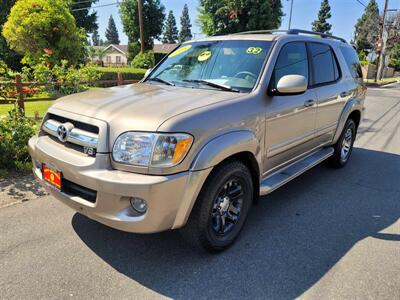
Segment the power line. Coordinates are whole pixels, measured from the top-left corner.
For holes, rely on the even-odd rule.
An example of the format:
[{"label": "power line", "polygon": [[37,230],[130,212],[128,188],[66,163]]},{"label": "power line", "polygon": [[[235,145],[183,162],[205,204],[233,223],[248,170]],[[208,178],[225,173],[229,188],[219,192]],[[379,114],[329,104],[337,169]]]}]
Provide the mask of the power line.
[{"label": "power line", "polygon": [[115,2],[115,3],[106,4],[97,6],[89,6],[84,8],[72,9],[72,11],[78,11],[92,9],[106,7],[106,6],[119,5],[119,2]]},{"label": "power line", "polygon": [[357,2],[366,8],[367,6],[360,0],[356,0]]},{"label": "power line", "polygon": [[96,0],[87,0],[83,1],[80,1],[71,3],[70,5],[77,5],[87,3],[92,3]]}]

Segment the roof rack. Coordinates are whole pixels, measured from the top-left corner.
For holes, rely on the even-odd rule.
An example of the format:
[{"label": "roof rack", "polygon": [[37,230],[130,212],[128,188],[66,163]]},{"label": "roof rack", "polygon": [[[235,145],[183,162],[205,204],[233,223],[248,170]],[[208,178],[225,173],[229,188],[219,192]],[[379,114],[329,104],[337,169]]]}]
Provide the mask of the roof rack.
[{"label": "roof rack", "polygon": [[298,29],[292,29],[287,31],[288,34],[295,34],[297,35],[302,34],[317,35],[323,38],[333,39],[338,40],[342,42],[347,43],[347,42],[345,39],[329,34],[318,32],[304,30]]},{"label": "roof rack", "polygon": [[257,34],[278,33],[284,33],[294,35],[306,34],[309,35],[316,35],[321,37],[322,38],[333,39],[338,40],[344,43],[348,42],[344,39],[339,37],[324,33],[297,29],[291,29],[289,30],[264,30],[248,31],[235,33],[232,35],[247,34]]}]

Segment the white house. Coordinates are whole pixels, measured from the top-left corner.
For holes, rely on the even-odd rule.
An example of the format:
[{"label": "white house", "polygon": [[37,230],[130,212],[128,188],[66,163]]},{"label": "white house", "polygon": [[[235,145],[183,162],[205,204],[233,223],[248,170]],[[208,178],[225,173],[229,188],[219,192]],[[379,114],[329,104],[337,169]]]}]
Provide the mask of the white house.
[{"label": "white house", "polygon": [[104,66],[120,66],[127,65],[128,63],[128,58],[127,60],[128,52],[127,54],[128,46],[126,45],[118,45],[110,44],[110,45],[103,49],[103,62]]},{"label": "white house", "polygon": [[[104,66],[117,67],[124,66],[128,64],[128,45],[121,45],[111,44],[105,47],[97,46],[91,47],[97,51],[102,48],[102,55],[100,56]],[[178,45],[176,44],[155,44],[153,49],[154,53],[168,54],[170,52]],[[92,55],[90,59],[92,62],[96,62],[100,61],[99,55]]]}]

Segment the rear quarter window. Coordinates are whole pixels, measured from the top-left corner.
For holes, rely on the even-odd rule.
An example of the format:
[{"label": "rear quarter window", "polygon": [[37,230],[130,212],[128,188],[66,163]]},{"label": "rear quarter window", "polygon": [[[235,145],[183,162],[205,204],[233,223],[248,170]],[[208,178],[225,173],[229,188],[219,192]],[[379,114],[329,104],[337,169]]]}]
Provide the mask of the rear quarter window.
[{"label": "rear quarter window", "polygon": [[362,72],[358,56],[356,52],[353,48],[343,46],[339,48],[346,62],[346,64],[353,78],[357,78],[358,79],[362,78]]}]

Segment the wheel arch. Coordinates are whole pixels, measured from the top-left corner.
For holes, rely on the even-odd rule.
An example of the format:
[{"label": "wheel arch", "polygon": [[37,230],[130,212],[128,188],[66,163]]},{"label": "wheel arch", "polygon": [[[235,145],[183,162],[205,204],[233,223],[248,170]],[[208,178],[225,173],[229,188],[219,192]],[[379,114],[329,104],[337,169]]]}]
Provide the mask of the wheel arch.
[{"label": "wheel arch", "polygon": [[351,117],[356,124],[356,129],[357,129],[361,121],[362,117],[362,106],[360,100],[356,99],[350,99],[352,100],[348,101],[343,109],[338,121],[336,132],[333,139],[333,144],[335,144],[338,140],[345,125],[347,120]]},{"label": "wheel arch", "polygon": [[198,196],[207,180],[216,168],[217,167],[230,161],[238,160],[245,164],[249,168],[253,180],[254,202],[257,202],[259,196],[260,182],[260,165],[261,159],[259,142],[251,131],[235,131],[220,136],[208,142],[199,152],[191,165],[191,173],[196,175],[197,171],[207,170],[208,172],[207,177],[202,181],[202,185],[197,190],[195,194],[187,205],[183,206],[178,213],[174,223],[173,229],[181,227],[186,223],[190,215],[197,200]]}]

